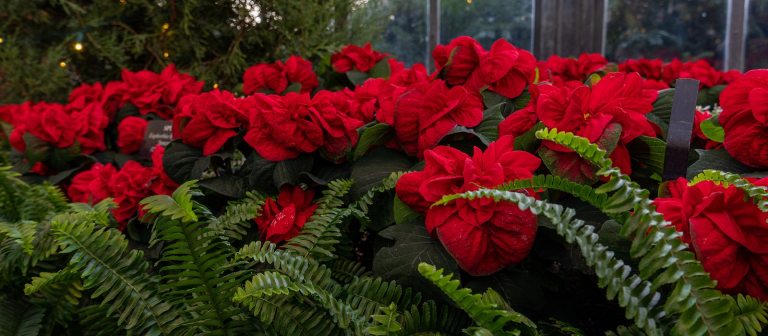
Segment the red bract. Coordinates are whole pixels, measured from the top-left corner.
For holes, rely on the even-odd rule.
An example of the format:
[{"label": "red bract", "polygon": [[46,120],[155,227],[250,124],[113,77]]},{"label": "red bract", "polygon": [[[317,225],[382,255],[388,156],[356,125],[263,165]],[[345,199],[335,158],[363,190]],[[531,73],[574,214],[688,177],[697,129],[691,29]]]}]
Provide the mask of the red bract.
[{"label": "red bract", "polygon": [[443,206],[430,207],[445,195],[475,190],[481,187],[491,188],[512,180],[530,178],[541,162],[538,158],[526,152],[513,150],[513,138],[505,135],[487,148],[484,153],[476,147],[472,157],[451,147],[441,146],[425,152],[425,166],[423,171],[405,174],[397,183],[396,190],[398,197],[415,210],[426,213],[426,227],[428,232],[437,236],[447,250],[456,260],[461,268],[473,275],[489,275],[502,268],[522,261],[528,254],[533,244],[537,228],[536,217],[530,212],[520,210],[516,205],[507,203],[495,203],[492,199],[458,200]]},{"label": "red bract", "polygon": [[649,80],[660,81],[664,79],[663,74],[663,61],[660,59],[629,59],[624,62],[618,64],[618,68],[620,72],[630,73],[635,72],[639,73],[644,78]]},{"label": "red bract", "polygon": [[537,63],[535,57],[529,52],[516,47],[505,40],[499,39],[492,46],[490,52],[484,55],[481,59],[479,70],[481,74],[483,85],[487,85],[490,90],[508,98],[514,98],[520,95],[525,88],[534,81],[536,65]]},{"label": "red bract", "polygon": [[583,53],[577,58],[563,58],[556,55],[550,56],[545,63],[540,63],[540,81],[544,80],[555,81],[555,77],[565,81],[585,81],[589,75],[604,68],[608,61],[602,55],[595,53]]},{"label": "red bract", "polygon": [[343,73],[353,70],[355,70],[366,73],[372,69],[377,63],[386,57],[386,54],[373,50],[370,43],[367,43],[362,47],[355,45],[347,45],[338,53],[331,55],[331,63],[333,68],[336,72]]},{"label": "red bract", "polygon": [[42,102],[35,104],[26,104],[22,105],[23,111],[16,116],[15,121],[14,129],[10,137],[10,143],[16,149],[22,152],[26,150],[27,144],[24,136],[27,132],[39,140],[47,143],[57,148],[67,148],[75,144],[78,135],[78,131],[86,120],[82,120],[73,116],[66,112],[64,106],[60,104],[53,104]]},{"label": "red bract", "polygon": [[[576,82],[569,82],[565,87],[559,87],[549,84],[544,84],[531,87],[532,99],[532,108],[545,126],[568,132],[587,138],[593,143],[598,141],[611,123],[618,123],[621,127],[621,134],[615,150],[610,154],[616,165],[627,174],[631,172],[626,144],[641,135],[655,136],[654,128],[645,116],[653,109],[653,103],[658,95],[657,91],[642,89],[642,79],[638,74],[610,73],[592,87]],[[567,153],[573,152],[566,148],[550,142],[544,142],[544,146],[552,150]]]},{"label": "red bract", "polygon": [[159,74],[147,70],[143,70],[135,73],[124,69],[122,73],[123,81],[126,87],[126,101],[136,106],[142,115],[153,113],[164,119],[169,120],[173,117],[172,113],[175,105],[186,95],[195,94],[199,93],[202,89],[204,83],[196,81],[194,77],[186,74],[179,73],[173,64],[168,66]]},{"label": "red bract", "polygon": [[768,121],[768,70],[751,70],[724,89],[720,97],[720,103],[723,110],[719,117],[719,121],[725,132],[724,145],[729,154],[739,161],[749,166],[757,168],[768,168]]},{"label": "red bract", "polygon": [[472,89],[482,87],[482,80],[479,73],[476,71],[480,65],[481,58],[487,53],[479,43],[474,39],[468,36],[461,36],[454,39],[447,45],[437,45],[433,51],[432,55],[435,62],[436,70],[445,80],[447,84],[453,86],[467,83],[471,83]]},{"label": "red bract", "polygon": [[247,116],[242,106],[245,101],[236,99],[232,94],[226,91],[215,90],[198,95],[192,95],[184,97],[178,106],[178,110],[173,120],[173,132],[175,138],[180,138],[185,144],[202,149],[204,155],[210,155],[216,152],[231,138],[237,135],[239,128],[247,124]]},{"label": "red bract", "polygon": [[408,86],[419,82],[423,82],[428,80],[428,75],[425,66],[422,64],[418,63],[409,68],[403,68],[399,70],[392,70],[391,77],[390,75],[389,83],[394,85],[401,86]]},{"label": "red bract", "polygon": [[152,168],[145,167],[135,161],[128,161],[120,170],[117,174],[114,174],[110,182],[111,189],[114,199],[118,206],[112,213],[120,225],[119,229],[123,231],[129,220],[137,215],[139,203],[142,199],[151,195],[149,187],[155,175]]},{"label": "red bract", "polygon": [[310,109],[312,121],[321,126],[323,133],[323,143],[322,148],[326,155],[333,161],[339,161],[343,159],[345,153],[358,142],[358,134],[357,129],[364,124],[360,121],[349,116],[350,112],[349,100],[343,92],[319,91],[312,99],[312,106]]},{"label": "red bract", "polygon": [[424,151],[437,145],[442,138],[458,125],[469,127],[477,126],[483,118],[483,103],[478,93],[470,92],[462,86],[455,86],[449,89],[441,79],[436,81],[419,83],[396,92],[397,105],[393,111],[382,110],[376,117],[380,122],[389,123],[394,127],[398,142],[406,153],[421,158]]},{"label": "red bract", "polygon": [[123,106],[125,97],[126,87],[122,82],[115,81],[107,83],[105,87],[101,83],[87,84],[83,84],[72,90],[69,96],[69,102],[66,108],[71,111],[76,111],[84,109],[88,105],[92,103],[98,103],[104,112],[110,119],[113,118],[118,109]]},{"label": "red bract", "polygon": [[310,62],[298,56],[291,56],[284,64],[280,61],[271,64],[265,63],[258,64],[247,69],[243,76],[243,92],[248,95],[258,92],[263,92],[268,90],[281,95],[290,85],[297,84],[301,87],[297,91],[303,93],[308,93],[315,89],[319,84]]},{"label": "red bract", "polygon": [[317,204],[311,203],[315,193],[311,190],[304,191],[300,186],[284,186],[276,200],[269,198],[265,201],[261,215],[255,219],[259,229],[261,240],[275,243],[279,243],[290,239],[298,235],[304,225],[317,208]]},{"label": "red bract", "polygon": [[688,243],[706,270],[717,283],[717,288],[728,293],[744,293],[768,301],[768,227],[766,223],[768,215],[760,210],[741,190],[733,186],[725,188],[710,181],[704,181],[690,187],[685,179],[680,178],[668,185],[671,197],[654,199],[658,211],[679,231],[683,233],[683,240]]},{"label": "red bract", "polygon": [[357,87],[354,91],[350,93],[351,96],[349,101],[350,107],[350,116],[365,123],[372,121],[379,110],[385,109],[391,112],[394,108],[394,103],[393,94],[396,87],[386,80],[378,78],[373,78],[365,81],[362,85]]},{"label": "red bract", "polygon": [[321,125],[313,121],[310,96],[306,94],[289,93],[285,96],[256,94],[247,98],[248,113],[250,117],[250,127],[244,138],[247,143],[257,151],[259,155],[271,161],[280,161],[297,157],[302,153],[312,153],[323,145],[323,129]]},{"label": "red bract", "polygon": [[88,105],[80,111],[76,111],[71,114],[73,118],[81,121],[78,126],[72,125],[67,127],[75,127],[80,126],[76,129],[77,135],[77,142],[79,143],[81,153],[90,154],[96,151],[103,151],[107,149],[104,140],[104,129],[108,126],[109,122],[108,116],[104,112],[100,103],[95,102]]},{"label": "red bract", "polygon": [[143,142],[148,122],[143,118],[132,116],[128,116],[123,119],[118,126],[117,130],[118,134],[117,143],[121,153],[129,154],[138,152]]},{"label": "red bract", "polygon": [[67,194],[73,202],[77,202],[94,204],[112,196],[111,183],[112,177],[117,173],[117,169],[110,164],[104,165],[100,163],[95,163],[90,169],[82,172],[74,176],[67,190]]},{"label": "red bract", "polygon": [[170,195],[178,188],[179,184],[172,180],[165,172],[163,164],[163,157],[165,148],[158,144],[154,148],[151,154],[153,174],[155,178],[152,181],[150,188],[152,194],[159,195]]}]

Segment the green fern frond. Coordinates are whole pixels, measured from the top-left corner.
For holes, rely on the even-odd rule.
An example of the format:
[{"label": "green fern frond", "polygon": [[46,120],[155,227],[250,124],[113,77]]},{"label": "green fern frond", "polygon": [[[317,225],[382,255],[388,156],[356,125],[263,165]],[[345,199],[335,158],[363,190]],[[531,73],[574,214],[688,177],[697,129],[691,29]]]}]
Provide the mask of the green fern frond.
[{"label": "green fern frond", "polygon": [[58,251],[58,244],[54,241],[53,237],[50,233],[50,222],[44,222],[39,223],[31,222],[22,222],[13,224],[9,223],[0,223],[0,258],[0,283],[4,283],[11,277],[21,275],[26,275],[29,270]]},{"label": "green fern frond", "polygon": [[312,283],[300,283],[296,282],[288,276],[277,272],[268,271],[257,274],[250,280],[245,283],[244,287],[238,288],[233,298],[234,301],[245,305],[250,309],[254,310],[259,302],[258,299],[277,295],[284,295],[297,294],[312,298],[329,312],[333,319],[340,328],[345,329],[356,334],[362,333],[365,317],[359,315],[353,308],[337,299],[337,292],[330,292],[320,288]]},{"label": "green fern frond", "polygon": [[577,183],[561,177],[553,175],[536,175],[529,179],[517,180],[495,187],[499,190],[509,190],[532,189],[536,190],[543,189],[559,190],[570,194],[584,201],[594,205],[598,209],[602,207],[606,202],[608,197],[604,194],[596,193],[594,188],[588,185]]},{"label": "green fern frond", "polygon": [[37,233],[37,222],[31,221],[23,221],[25,220],[15,223],[0,223],[0,234],[4,234],[11,240],[17,244],[25,254],[30,255],[33,253],[34,247],[34,243]]},{"label": "green fern frond", "polygon": [[339,329],[333,321],[332,317],[324,310],[306,304],[296,305],[285,302],[274,303],[276,296],[259,298],[263,306],[272,305],[271,309],[261,308],[261,312],[267,312],[271,313],[271,317],[267,320],[261,320],[276,334],[287,336],[336,336],[344,333],[343,330]]},{"label": "green fern frond", "polygon": [[366,269],[361,263],[351,260],[341,258],[333,261],[333,262],[330,266],[332,278],[341,284],[347,284],[353,281],[354,279],[365,276],[370,276],[371,272]]},{"label": "green fern frond", "polygon": [[399,335],[399,333],[402,329],[402,325],[398,322],[399,314],[396,306],[394,303],[387,307],[380,307],[381,314],[376,314],[371,316],[374,323],[365,330],[366,333],[372,335],[388,336],[393,335]]},{"label": "green fern frond", "polygon": [[254,192],[247,192],[244,200],[233,201],[228,204],[225,210],[224,214],[212,220],[209,226],[211,230],[231,239],[240,240],[246,235],[248,229],[254,226],[254,219],[260,215],[265,200],[264,196]]},{"label": "green fern frond", "polygon": [[378,186],[371,189],[365,194],[358,199],[353,205],[355,207],[359,209],[364,213],[368,213],[370,207],[374,202],[375,196],[380,193],[389,191],[394,189],[399,178],[406,174],[408,172],[392,172],[388,177],[384,178]]},{"label": "green fern frond", "polygon": [[404,335],[458,335],[471,321],[463,311],[444,305],[438,305],[433,301],[430,300],[418,306],[414,305],[402,312],[401,321]]},{"label": "green fern frond", "polygon": [[298,255],[290,251],[277,249],[277,245],[270,242],[264,242],[256,241],[245,245],[235,254],[234,262],[249,260],[257,262],[271,264],[277,270],[297,281],[303,283],[312,283],[327,289],[336,285],[331,278],[331,271],[324,265],[320,264],[314,260]]},{"label": "green fern frond", "polygon": [[44,310],[19,299],[16,299],[5,296],[0,296],[0,335],[7,335],[34,336],[38,335],[43,326]]},{"label": "green fern frond", "polygon": [[601,210],[623,224],[621,234],[627,238],[633,238],[629,254],[634,258],[639,259],[639,273],[641,278],[652,280],[652,291],[672,283],[675,287],[665,300],[664,308],[669,314],[678,316],[672,333],[692,335],[714,334],[730,335],[737,334],[741,325],[734,316],[735,308],[729,298],[715,289],[715,284],[685,243],[681,241],[679,232],[672,228],[656,210],[648,196],[649,192],[632,181],[617,168],[613,167],[605,152],[584,138],[568,133],[559,132],[555,129],[543,129],[536,132],[537,138],[554,142],[572,149],[581,157],[599,167],[597,174],[609,178],[608,182],[597,188],[594,192],[611,194]]},{"label": "green fern frond", "polygon": [[439,288],[466,313],[479,327],[487,329],[493,335],[519,335],[521,330],[516,328],[522,323],[530,320],[519,314],[500,309],[495,304],[484,301],[482,296],[478,294],[473,294],[469,288],[460,288],[460,281],[452,279],[453,275],[443,275],[443,270],[423,262],[418,265],[419,272],[427,279]]},{"label": "green fern frond", "polygon": [[140,203],[144,208],[148,212],[169,217],[173,220],[180,219],[185,222],[196,222],[198,218],[194,211],[194,205],[192,199],[193,196],[198,196],[203,195],[196,188],[197,180],[193,180],[185,182],[181,185],[173,192],[172,196],[162,195],[156,195],[145,198]]},{"label": "green fern frond", "polygon": [[421,301],[421,294],[413,291],[409,288],[403,288],[394,281],[387,282],[377,277],[373,278],[367,277],[354,279],[346,288],[346,297],[345,302],[354,308],[363,316],[371,316],[382,308],[394,303],[397,308],[402,310],[414,305],[418,305]]},{"label": "green fern frond", "polygon": [[[112,209],[117,208],[117,205],[112,198],[107,198],[94,205],[83,203],[73,203],[69,204],[69,209],[72,210],[68,213],[59,214],[59,216],[73,216],[72,217],[71,221],[92,221],[96,224],[103,227],[112,227],[114,223],[111,220],[110,214]],[[61,221],[64,217],[60,217]]]},{"label": "green fern frond", "polygon": [[[231,272],[227,258],[231,253],[231,247],[210,229],[206,222],[196,221],[201,217],[212,217],[207,209],[199,205],[192,200],[194,185],[185,183],[174,192],[173,197],[162,201],[147,201],[148,207],[147,212],[154,215],[153,238],[152,245],[160,241],[165,242],[160,260],[162,279],[167,290],[167,296],[177,303],[183,304],[186,308],[184,313],[190,315],[191,321],[186,327],[194,327],[194,334],[211,335],[227,335],[233,333],[236,328],[236,317],[242,312],[231,305],[231,298],[245,273],[238,271]],[[187,209],[192,209],[191,215]]]},{"label": "green fern frond", "polygon": [[738,310],[735,317],[741,322],[745,335],[756,336],[760,334],[766,324],[768,324],[768,302],[763,302],[756,298],[739,294],[733,299]]},{"label": "green fern frond", "polygon": [[73,315],[76,311],[82,297],[83,286],[80,278],[80,274],[67,267],[54,273],[44,272],[35,277],[33,277],[31,283],[26,284],[24,290],[25,294],[30,297],[31,302],[41,307],[46,307],[49,316],[57,323],[62,325],[66,325],[73,319]]},{"label": "green fern frond", "polygon": [[703,181],[711,181],[718,184],[722,184],[725,186],[732,185],[741,190],[764,212],[768,211],[768,190],[764,187],[754,185],[737,174],[725,172],[717,170],[705,170],[696,176],[690,181],[691,186]]},{"label": "green fern frond", "polygon": [[12,170],[13,166],[2,166],[0,169],[0,218],[5,221],[14,222],[20,219],[20,216],[18,206],[20,198],[19,195],[24,192],[29,188],[28,184],[19,179],[20,174]]},{"label": "green fern frond", "polygon": [[317,201],[318,207],[312,216],[302,229],[300,234],[286,242],[285,249],[297,252],[301,256],[310,256],[319,260],[328,260],[334,258],[335,245],[339,242],[341,235],[339,227],[345,219],[352,215],[362,216],[359,210],[351,207],[343,208],[344,202],[343,197],[347,195],[353,184],[351,180],[342,179],[328,183],[328,189],[323,191],[324,196]]},{"label": "green fern frond", "polygon": [[77,319],[84,335],[95,336],[119,336],[126,335],[125,330],[120,329],[117,323],[118,317],[113,314],[108,313],[108,306],[95,304],[80,308],[77,312]]},{"label": "green fern frond", "polygon": [[105,228],[95,229],[94,222],[68,222],[59,220],[67,217],[54,217],[52,227],[56,239],[62,246],[62,253],[71,254],[70,266],[74,270],[81,272],[84,288],[93,290],[92,298],[101,298],[102,304],[109,306],[107,314],[119,313],[117,324],[126,329],[149,335],[170,335],[183,323],[178,314],[169,304],[161,302],[156,296],[156,279],[147,274],[149,266],[144,260],[142,251],[128,249],[128,243],[120,232]]},{"label": "green fern frond", "polygon": [[19,194],[19,199],[20,203],[18,208],[20,220],[42,221],[53,213],[59,212],[68,208],[68,200],[58,187],[46,183],[44,184],[31,186]]}]

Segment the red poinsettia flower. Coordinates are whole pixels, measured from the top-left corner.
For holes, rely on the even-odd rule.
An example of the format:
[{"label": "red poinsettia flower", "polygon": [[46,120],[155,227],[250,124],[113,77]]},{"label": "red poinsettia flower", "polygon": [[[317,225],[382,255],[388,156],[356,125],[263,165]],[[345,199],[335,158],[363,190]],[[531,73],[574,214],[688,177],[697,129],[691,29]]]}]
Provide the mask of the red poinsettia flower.
[{"label": "red poinsettia flower", "polygon": [[136,217],[139,209],[139,203],[142,199],[151,195],[150,189],[150,185],[155,175],[152,168],[145,167],[135,161],[128,161],[117,173],[113,175],[110,181],[110,186],[114,200],[119,206],[111,212],[120,225],[118,230],[123,231],[128,222],[131,218]]},{"label": "red poinsettia flower", "polygon": [[151,157],[153,174],[155,178],[151,181],[150,189],[154,195],[170,195],[178,188],[179,184],[172,180],[165,172],[163,164],[163,157],[165,148],[158,144],[153,149]]},{"label": "red poinsettia flower", "polygon": [[[615,130],[613,124],[620,125],[620,136],[614,150],[611,151],[611,157],[616,165],[625,173],[632,173],[626,144],[641,135],[655,136],[654,128],[645,116],[653,109],[652,105],[658,95],[658,91],[642,89],[643,79],[637,74],[610,73],[592,87],[574,81],[560,87],[548,83],[530,87],[532,98],[531,107],[543,124],[547,127],[573,133],[586,138],[594,143],[599,142],[608,129]],[[543,145],[553,151],[565,153],[573,153],[568,149],[550,142],[544,142]],[[502,133],[516,129],[507,123],[499,126]],[[529,114],[524,114],[518,117],[529,123]],[[571,157],[576,160],[576,156]]]},{"label": "red poinsettia flower", "polygon": [[70,92],[69,99],[67,106],[67,110],[72,111],[77,111],[82,110],[88,105],[92,103],[99,103],[102,109],[107,116],[112,119],[119,108],[123,106],[125,98],[126,87],[123,82],[117,81],[108,82],[104,87],[101,83],[87,84],[82,84]]},{"label": "red poinsettia flower", "polygon": [[323,145],[324,138],[323,125],[314,121],[312,116],[317,114],[311,110],[311,100],[308,94],[289,93],[284,96],[256,94],[246,98],[250,119],[250,127],[243,139],[257,151],[259,155],[270,161],[280,161],[297,157],[302,153],[312,153]]},{"label": "red poinsettia flower", "polygon": [[514,139],[508,135],[491,144],[484,153],[476,147],[472,157],[451,147],[440,146],[425,153],[425,166],[423,171],[405,174],[396,184],[396,193],[401,200],[417,211],[426,213],[426,229],[431,234],[436,235],[446,249],[456,260],[461,268],[473,275],[489,275],[502,268],[522,261],[528,254],[533,244],[537,229],[536,216],[529,212],[520,210],[516,205],[504,202],[496,204],[492,199],[458,200],[443,206],[430,207],[434,203],[446,195],[475,190],[481,187],[494,187],[516,179],[531,178],[541,161],[527,152],[513,150]]},{"label": "red poinsettia flower", "polygon": [[23,109],[15,118],[15,122],[14,129],[10,136],[10,143],[16,149],[22,152],[26,150],[27,144],[24,135],[28,133],[39,140],[47,143],[57,148],[68,148],[76,143],[78,135],[78,131],[83,123],[88,121],[73,117],[75,116],[67,113],[63,105],[50,103],[41,102],[36,104],[25,104],[21,105]]},{"label": "red poinsettia flower", "polygon": [[110,164],[95,163],[90,169],[79,173],[73,177],[70,185],[67,190],[68,197],[74,202],[94,204],[112,196],[111,181],[113,176],[117,173],[117,169]]},{"label": "red poinsettia flower", "polygon": [[279,243],[290,239],[298,235],[306,222],[312,216],[318,205],[312,203],[314,195],[314,191],[310,190],[304,190],[298,186],[284,186],[276,200],[268,198],[263,205],[261,215],[254,220],[258,226],[261,240],[275,243]]},{"label": "red poinsettia flower", "polygon": [[367,80],[350,93],[349,101],[350,107],[350,116],[365,123],[372,121],[379,110],[386,109],[390,115],[394,107],[394,103],[393,94],[396,88],[391,82],[380,78],[372,78]]},{"label": "red poinsettia flower", "polygon": [[453,39],[448,45],[437,45],[433,51],[432,55],[435,62],[436,69],[436,73],[440,73],[445,80],[447,84],[453,86],[468,83],[473,83],[473,89],[481,87],[482,80],[480,77],[480,73],[476,71],[480,65],[481,58],[487,53],[479,43],[471,37],[467,36],[461,36]]},{"label": "red poinsettia flower", "polygon": [[173,64],[169,65],[159,74],[147,70],[143,70],[135,73],[124,69],[122,73],[122,78],[126,88],[126,101],[136,106],[142,115],[153,113],[166,120],[171,120],[174,107],[184,96],[192,94],[198,94],[202,89],[204,83],[196,81],[194,77],[186,74],[179,73]]},{"label": "red poinsettia flower", "polygon": [[405,68],[394,70],[392,70],[391,75],[389,81],[390,84],[398,86],[409,86],[416,83],[421,82],[427,81],[429,77],[427,73],[426,68],[423,64],[417,63],[410,68]]},{"label": "red poinsettia flower", "polygon": [[241,107],[244,102],[235,98],[232,94],[226,91],[215,90],[198,95],[190,95],[183,98],[179,104],[177,113],[173,120],[174,124],[173,128],[174,138],[180,138],[186,144],[202,149],[204,155],[210,155],[216,152],[231,138],[237,135],[239,128],[247,124],[248,117]]},{"label": "red poinsettia flower", "polygon": [[635,72],[639,73],[644,78],[650,80],[659,81],[663,80],[663,61],[660,59],[629,59],[617,65],[620,72],[630,73]]},{"label": "red poinsettia flower", "polygon": [[[717,283],[717,288],[728,293],[744,293],[768,301],[768,228],[766,224],[768,214],[763,212],[739,189],[734,186],[724,187],[709,181],[704,181],[690,187],[685,179],[681,178],[668,185],[670,197],[653,200],[658,210],[679,231],[683,233],[683,240],[688,243],[705,269]],[[764,181],[756,183],[765,185]]]},{"label": "red poinsettia flower", "polygon": [[747,72],[742,77],[726,87],[720,96],[720,103],[723,110],[719,117],[719,121],[725,130],[724,146],[728,153],[737,160],[749,166],[756,168],[768,168],[768,121],[768,70],[762,69]]},{"label": "red poinsettia flower", "polygon": [[396,108],[392,111],[383,110],[375,117],[381,122],[388,123],[394,127],[398,143],[407,154],[421,158],[424,151],[437,145],[442,138],[458,125],[469,127],[477,126],[482,121],[483,103],[478,93],[469,91],[461,86],[455,86],[449,89],[443,80],[436,80],[431,82],[418,83],[410,87],[399,89],[395,94],[397,101]]},{"label": "red poinsettia flower", "polygon": [[365,124],[361,121],[349,116],[350,112],[350,106],[348,97],[342,92],[320,91],[311,100],[310,116],[313,122],[321,126],[323,130],[323,143],[322,148],[325,154],[333,161],[338,161],[342,159],[347,151],[357,143],[358,139],[358,134],[357,129]]},{"label": "red poinsettia flower", "polygon": [[127,116],[119,124],[117,130],[118,134],[117,143],[121,153],[129,154],[138,152],[143,142],[148,122],[143,118],[132,116]]},{"label": "red poinsettia flower", "polygon": [[540,81],[547,81],[556,82],[560,80],[565,81],[578,81],[582,82],[586,80],[589,75],[604,68],[608,61],[601,55],[597,53],[583,53],[577,58],[563,58],[556,55],[551,56],[544,62],[539,64]]},{"label": "red poinsettia flower", "polygon": [[353,70],[355,70],[366,73],[372,69],[376,64],[388,55],[373,50],[370,43],[367,43],[362,47],[355,45],[347,45],[338,53],[331,55],[331,64],[335,72],[344,73]]},{"label": "red poinsettia flower", "polygon": [[481,59],[479,69],[482,79],[483,85],[487,85],[490,90],[508,98],[514,98],[520,95],[525,88],[534,80],[537,62],[534,56],[528,51],[516,47],[503,39],[499,39],[492,46],[490,52],[484,55]]},{"label": "red poinsettia flower", "polygon": [[109,119],[107,115],[104,111],[100,103],[95,102],[88,105],[81,110],[72,113],[72,117],[81,121],[76,129],[77,135],[77,142],[79,143],[81,153],[90,154],[97,151],[104,151],[106,147],[104,140],[104,131],[109,123]]},{"label": "red poinsettia flower", "polygon": [[308,61],[298,56],[291,56],[284,64],[280,61],[271,64],[265,63],[258,64],[247,69],[243,76],[243,92],[248,95],[258,92],[262,92],[266,90],[270,90],[275,93],[280,94],[284,92],[290,85],[297,84],[300,86],[298,92],[304,93],[308,93],[315,89],[319,84],[317,77],[312,68],[312,64]]}]

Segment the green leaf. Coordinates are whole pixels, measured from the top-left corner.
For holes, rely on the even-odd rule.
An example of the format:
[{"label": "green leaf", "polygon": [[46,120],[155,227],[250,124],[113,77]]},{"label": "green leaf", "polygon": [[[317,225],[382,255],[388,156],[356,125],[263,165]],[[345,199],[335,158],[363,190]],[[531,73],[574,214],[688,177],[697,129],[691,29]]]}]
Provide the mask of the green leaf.
[{"label": "green leaf", "polygon": [[253,151],[246,159],[244,164],[238,172],[238,176],[243,177],[245,186],[250,190],[255,189],[268,193],[274,193],[278,190],[274,186],[274,171],[277,163],[272,161],[267,160],[260,156],[257,152]]},{"label": "green leaf", "polygon": [[487,139],[491,141],[497,140],[499,135],[498,132],[498,126],[504,118],[501,111],[503,107],[507,103],[500,103],[490,107],[483,112],[483,118],[480,124],[474,128],[474,131],[482,135]]},{"label": "green leaf", "polygon": [[721,92],[725,89],[726,85],[719,85],[709,88],[705,88],[699,91],[697,99],[697,105],[704,106],[710,106],[718,103]]},{"label": "green leaf", "polygon": [[656,100],[653,104],[653,110],[647,115],[649,120],[653,121],[655,123],[666,133],[668,129],[669,122],[671,117],[672,101],[674,97],[674,88],[660,90]]},{"label": "green leaf", "polygon": [[394,172],[405,171],[409,170],[413,163],[410,158],[400,152],[386,148],[381,147],[375,149],[352,164],[351,177],[355,183],[350,194],[355,199],[359,198],[373,188],[379,185],[383,179],[387,177]]},{"label": "green leaf", "polygon": [[394,240],[394,246],[381,248],[376,254],[373,261],[373,272],[388,280],[394,280],[404,287],[425,289],[424,293],[429,293],[434,295],[438,293],[418,272],[419,263],[426,262],[455,273],[459,271],[457,263],[437,239],[432,238],[427,232],[422,221],[413,221],[406,224],[398,224],[381,231],[379,235],[384,238]]},{"label": "green leaf", "polygon": [[532,128],[522,135],[515,138],[514,146],[515,150],[521,150],[529,152],[534,152],[540,144],[540,140],[536,139],[535,132],[545,127],[542,122],[537,122]]},{"label": "green leaf", "polygon": [[516,111],[517,110],[522,109],[528,105],[531,99],[531,95],[527,89],[521,93],[521,95],[512,100]]},{"label": "green leaf", "polygon": [[356,86],[360,85],[366,81],[369,77],[370,76],[366,73],[361,72],[356,70],[351,70],[347,72],[346,71],[346,75],[350,82],[351,82]]},{"label": "green leaf", "polygon": [[505,103],[507,100],[507,98],[496,93],[488,90],[484,90],[482,93],[483,101],[485,107],[490,108],[490,107]]},{"label": "green leaf", "polygon": [[31,165],[37,162],[43,161],[47,158],[48,154],[52,147],[47,143],[34,136],[30,133],[24,133],[23,138],[26,147],[25,150],[25,156],[30,162]]},{"label": "green leaf", "polygon": [[666,146],[666,143],[662,140],[654,137],[640,136],[627,145],[632,160],[638,163],[648,166],[652,172],[661,175],[663,171]]},{"label": "green leaf", "polygon": [[413,210],[406,204],[396,196],[394,198],[393,212],[394,214],[394,220],[396,224],[405,224],[417,220],[421,215],[417,212]]},{"label": "green leaf", "polygon": [[48,161],[51,167],[57,170],[65,170],[69,168],[69,164],[80,154],[80,147],[78,143],[76,143],[70,147],[64,148],[52,148],[49,154]]},{"label": "green leaf", "polygon": [[712,117],[701,122],[700,125],[701,130],[704,135],[711,140],[716,142],[723,143],[724,141],[724,130],[722,126],[717,122],[716,117]]},{"label": "green leaf", "polygon": [[274,186],[279,190],[284,184],[298,185],[300,181],[300,175],[303,173],[310,173],[314,163],[314,158],[310,155],[302,155],[296,158],[278,162],[275,166],[273,177]]},{"label": "green leaf", "polygon": [[294,83],[290,83],[282,93],[283,95],[291,92],[295,92],[297,93],[301,91],[302,86],[300,82],[292,82]]},{"label": "green leaf", "polygon": [[242,178],[235,176],[218,176],[205,179],[199,181],[199,186],[207,190],[223,196],[235,199],[242,198],[245,194],[245,184]]},{"label": "green leaf", "polygon": [[394,131],[391,126],[381,123],[374,124],[376,125],[365,128],[362,133],[353,154],[353,162],[359,159],[369,151],[372,147],[383,144],[394,136]]},{"label": "green leaf", "polygon": [[721,148],[722,149],[706,150],[697,149],[696,151],[699,155],[699,159],[690,166],[688,167],[687,176],[690,179],[707,169],[721,170],[722,171],[738,174],[748,173],[755,170],[742,164],[729,155],[725,149]]},{"label": "green leaf", "polygon": [[166,147],[163,159],[163,164],[166,174],[173,180],[178,183],[183,183],[192,179],[199,179],[205,170],[209,168],[210,162],[210,157],[203,156],[200,150],[187,145],[178,140],[172,142]]},{"label": "green leaf", "polygon": [[381,78],[388,79],[391,74],[391,69],[388,60],[388,58],[384,58],[373,66],[368,72],[369,78]]}]

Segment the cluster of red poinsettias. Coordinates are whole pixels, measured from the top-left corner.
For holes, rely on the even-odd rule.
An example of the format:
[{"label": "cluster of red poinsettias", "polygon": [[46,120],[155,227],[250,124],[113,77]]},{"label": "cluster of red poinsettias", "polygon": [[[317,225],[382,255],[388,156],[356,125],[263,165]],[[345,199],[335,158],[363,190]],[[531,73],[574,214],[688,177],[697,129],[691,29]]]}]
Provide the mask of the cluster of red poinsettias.
[{"label": "cluster of red poinsettias", "polygon": [[[202,83],[169,67],[161,73],[124,71],[122,81],[82,86],[72,93],[69,104],[28,103],[0,108],[0,119],[14,127],[9,139],[15,150],[30,152],[31,143],[88,153],[106,150],[105,129],[113,126],[117,134],[115,144],[122,153],[135,153],[142,145],[148,119],[173,120],[173,137],[209,156],[223,150],[232,139],[240,137],[256,154],[269,161],[289,160],[304,154],[318,153],[329,162],[344,162],[358,141],[361,126],[374,123],[387,124],[395,135],[384,145],[425,161],[423,170],[405,174],[397,184],[397,196],[412,209],[425,215],[427,231],[439,240],[467,273],[485,276],[524,259],[532,248],[537,229],[536,217],[512,205],[485,200],[459,201],[433,208],[432,204],[446,195],[487,187],[491,188],[516,179],[530,178],[543,164],[552,173],[585,182],[594,181],[594,169],[567,148],[543,141],[535,154],[514,150],[514,139],[540,124],[585,137],[610,153],[614,163],[625,173],[632,173],[628,144],[640,136],[657,137],[661,128],[647,117],[661,89],[671,87],[678,76],[699,79],[704,89],[730,83],[721,96],[722,112],[718,117],[725,131],[725,149],[744,164],[760,168],[768,168],[768,144],[759,139],[768,120],[768,71],[754,71],[744,74],[717,71],[704,61],[663,63],[659,60],[630,60],[615,66],[597,54],[584,54],[577,58],[552,57],[540,62],[530,53],[500,39],[487,50],[471,37],[460,37],[433,50],[436,71],[430,74],[420,63],[409,68],[389,56],[366,46],[348,46],[330,58],[333,71],[368,80],[336,90],[319,89],[320,83],[311,63],[295,55],[283,62],[257,64],[244,72],[242,96],[224,90],[202,91]],[[766,299],[765,242],[764,214],[733,188],[703,183],[688,187],[683,180],[672,186],[671,198],[656,200],[660,210],[681,231],[703,263],[725,290],[744,291]],[[122,225],[139,214],[138,201],[151,194],[169,194],[177,185],[163,171],[161,146],[153,152],[151,167],[130,160],[119,168],[109,164],[95,164],[72,178],[68,192],[73,201],[94,202],[112,196],[119,205],[113,214]],[[314,190],[285,184],[276,198],[267,199],[260,216],[254,219],[262,239],[280,243],[297,235],[317,207],[313,202]],[[484,92],[491,92],[508,100],[531,94],[527,105],[508,116],[498,125],[499,138],[482,150],[476,147],[471,155],[440,143],[458,127],[470,129],[484,121]],[[707,138],[697,126],[693,135],[708,148],[723,146]],[[696,125],[713,116],[701,110],[696,116]],[[131,104],[136,111],[128,116],[116,112]],[[715,269],[730,261],[734,271],[720,272]],[[526,191],[530,196],[539,197],[532,189]]]}]

